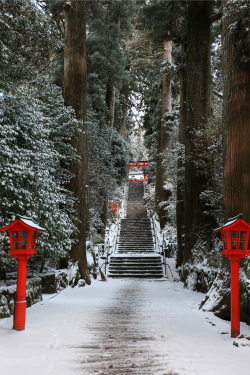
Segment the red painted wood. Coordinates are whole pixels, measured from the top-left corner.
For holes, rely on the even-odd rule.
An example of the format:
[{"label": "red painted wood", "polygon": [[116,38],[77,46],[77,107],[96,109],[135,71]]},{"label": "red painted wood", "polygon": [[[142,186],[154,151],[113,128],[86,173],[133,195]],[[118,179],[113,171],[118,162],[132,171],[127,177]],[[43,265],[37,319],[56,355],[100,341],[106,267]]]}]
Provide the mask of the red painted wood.
[{"label": "red painted wood", "polygon": [[[27,264],[27,259],[35,254],[36,254],[35,248],[37,236],[38,231],[44,232],[46,230],[36,225],[30,218],[26,218],[21,216],[17,216],[17,218],[14,222],[3,228],[0,228],[0,231],[9,231],[10,246],[11,250],[9,254],[16,258],[18,262],[17,271],[17,283],[16,296],[14,318],[14,330],[25,330],[26,312],[26,286]],[[31,224],[32,225],[28,225],[27,222]],[[26,223],[22,221],[24,219]]]},{"label": "red painted wood", "polygon": [[240,333],[240,298],[239,275],[239,263],[240,259],[244,257],[250,253],[247,251],[249,238],[250,229],[250,225],[243,220],[243,215],[241,214],[236,217],[231,219],[223,226],[215,230],[214,233],[221,232],[223,245],[223,250],[222,254],[226,257],[230,259],[231,263],[231,337],[233,338],[237,337]]},{"label": "red painted wood", "polygon": [[14,329],[17,330],[24,330],[25,328],[26,314],[26,285],[27,263],[27,257],[24,256],[22,259],[20,255],[20,257],[18,260],[17,277],[17,281],[16,300],[15,304],[14,325]]},{"label": "red painted wood", "polygon": [[233,338],[237,337],[240,333],[240,298],[239,277],[239,260],[237,259],[231,259],[231,337]]},{"label": "red painted wood", "polygon": [[129,163],[129,167],[139,167],[137,168],[144,167],[148,167],[148,161],[137,161],[136,163],[130,162]]}]

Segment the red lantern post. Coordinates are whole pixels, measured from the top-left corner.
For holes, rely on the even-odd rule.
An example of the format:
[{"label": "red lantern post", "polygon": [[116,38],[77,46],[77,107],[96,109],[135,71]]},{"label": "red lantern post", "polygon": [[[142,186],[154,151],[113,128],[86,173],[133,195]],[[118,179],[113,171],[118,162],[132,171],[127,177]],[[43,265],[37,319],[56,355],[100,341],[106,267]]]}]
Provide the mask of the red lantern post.
[{"label": "red lantern post", "polygon": [[231,337],[236,338],[240,333],[240,299],[239,276],[239,263],[240,259],[250,254],[247,251],[250,229],[250,225],[243,220],[243,214],[239,214],[239,215],[235,217],[230,219],[224,226],[215,230],[214,233],[221,232],[222,235],[223,249],[222,255],[223,253],[226,257],[230,259],[231,263]]},{"label": "red lantern post", "polygon": [[45,232],[45,229],[39,226],[33,222],[31,218],[23,217],[19,215],[16,215],[16,220],[12,223],[5,227],[0,229],[0,231],[9,231],[10,245],[11,251],[9,252],[13,257],[17,258],[18,263],[17,270],[17,284],[16,297],[14,317],[14,330],[25,330],[26,310],[26,284],[27,262],[28,258],[32,256],[36,253],[35,248],[37,236],[38,231]]}]

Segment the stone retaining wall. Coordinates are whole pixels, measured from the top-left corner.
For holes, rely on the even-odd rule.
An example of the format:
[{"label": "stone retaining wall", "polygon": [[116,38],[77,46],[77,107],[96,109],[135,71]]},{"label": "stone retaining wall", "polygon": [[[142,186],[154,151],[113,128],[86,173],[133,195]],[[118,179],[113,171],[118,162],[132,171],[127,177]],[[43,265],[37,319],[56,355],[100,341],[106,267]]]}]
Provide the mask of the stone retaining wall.
[{"label": "stone retaining wall", "polygon": [[[16,298],[16,285],[10,285],[12,286],[0,287],[0,319],[4,318],[9,317],[14,314],[14,302]],[[26,302],[27,308],[38,302],[42,300],[42,280],[38,277],[33,277],[35,278],[28,279],[26,283]]]},{"label": "stone retaining wall", "polygon": [[[50,294],[57,293],[62,290],[66,288],[68,284],[68,275],[67,270],[58,270],[58,271],[45,274],[38,274],[37,276],[33,277],[27,272],[26,293],[26,306],[29,307],[38,302],[42,300],[42,294]],[[10,273],[6,281],[6,286],[0,287],[0,319],[9,317],[14,314],[14,304],[16,297],[16,273]]]}]

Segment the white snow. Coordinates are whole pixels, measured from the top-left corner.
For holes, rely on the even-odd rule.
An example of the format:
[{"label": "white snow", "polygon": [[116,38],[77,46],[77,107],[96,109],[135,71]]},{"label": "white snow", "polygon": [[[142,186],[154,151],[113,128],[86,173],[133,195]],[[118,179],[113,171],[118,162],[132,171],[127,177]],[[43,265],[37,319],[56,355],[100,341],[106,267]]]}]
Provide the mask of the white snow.
[{"label": "white snow", "polygon": [[[211,313],[198,310],[200,302],[205,298],[203,294],[184,289],[182,283],[163,280],[110,279],[106,282],[92,281],[92,285],[81,288],[68,288],[57,295],[45,295],[43,301],[27,309],[26,330],[18,332],[12,329],[13,318],[0,320],[0,375],[43,375],[47,374],[60,375],[82,374],[89,375],[97,373],[105,375],[126,373],[112,370],[115,359],[115,351],[119,346],[118,337],[128,340],[122,350],[122,357],[119,356],[119,366],[130,366],[132,354],[133,356],[133,369],[129,373],[133,374],[210,375],[249,375],[250,342],[246,339],[231,339],[230,334],[230,322],[224,321],[216,317]],[[124,318],[124,327],[132,326],[135,336],[143,334],[144,342],[133,339],[130,343],[130,338],[126,336],[126,330],[117,331],[116,321],[120,319],[118,312],[123,310],[128,311],[127,322]],[[139,370],[150,354],[150,367],[147,371]],[[241,323],[241,334],[250,335],[249,325]],[[113,345],[112,350],[104,345],[108,343]],[[154,361],[161,362],[161,366],[154,366]],[[234,346],[232,342],[237,342],[239,347]],[[126,358],[126,350],[131,354]],[[116,336],[111,336],[116,330]]]},{"label": "white snow", "polygon": [[38,225],[39,224],[34,223],[32,219],[28,219],[27,217],[27,219],[20,216],[20,220],[25,224],[40,231],[45,231],[47,230],[43,228]]},{"label": "white snow", "polygon": [[69,264],[68,271],[68,281],[70,284],[73,280],[73,284],[79,270],[78,263],[79,262],[72,263],[74,262],[70,262]]}]

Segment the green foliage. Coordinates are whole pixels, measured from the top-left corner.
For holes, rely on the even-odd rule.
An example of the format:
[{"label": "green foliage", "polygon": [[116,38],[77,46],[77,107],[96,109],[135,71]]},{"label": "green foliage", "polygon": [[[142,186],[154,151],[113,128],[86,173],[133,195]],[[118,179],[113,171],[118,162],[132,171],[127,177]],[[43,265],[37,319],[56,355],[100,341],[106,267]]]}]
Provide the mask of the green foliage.
[{"label": "green foliage", "polygon": [[50,22],[50,18],[46,15],[30,0],[2,0],[0,3],[0,88],[4,88],[9,87],[11,83],[32,79],[38,75],[48,73],[50,61],[50,54],[52,50],[58,48],[62,45],[58,38],[59,36],[57,31]]},{"label": "green foliage", "polygon": [[128,171],[127,169],[129,160],[129,146],[127,142],[120,136],[118,132],[114,130],[113,132],[112,143],[111,155],[112,157],[112,167],[115,179],[117,184],[120,185],[126,180]]},{"label": "green foliage", "polygon": [[[100,232],[103,228],[105,221],[105,214],[107,207],[107,201],[112,199],[116,187],[123,182],[127,175],[127,169],[129,150],[128,144],[121,137],[117,131],[122,122],[131,89],[128,82],[130,73],[127,67],[127,59],[124,46],[127,36],[131,29],[131,19],[134,8],[134,1],[96,1],[87,2],[87,15],[88,31],[87,35],[88,65],[88,137],[89,171],[90,221],[91,233]],[[107,91],[107,85],[116,89],[115,104],[115,116],[114,129],[110,130]],[[109,143],[112,135],[112,144]]]},{"label": "green foliage", "polygon": [[88,2],[87,17],[88,15],[88,36],[87,40],[88,58],[88,63],[89,73],[98,72],[98,75],[102,82],[106,84],[109,82],[117,87],[121,87],[124,82],[128,79],[125,67],[126,63],[126,58],[122,47],[123,41],[129,31],[130,31],[131,19],[134,9],[134,0],[124,1],[104,1],[96,0]]},{"label": "green foliage", "polygon": [[224,11],[223,17],[230,17],[230,24],[227,32],[230,35],[236,35],[236,43],[239,49],[243,52],[242,61],[244,62],[249,61],[250,34],[249,32],[250,26],[250,21],[249,2],[246,0],[227,0],[227,13]]},{"label": "green foliage", "polygon": [[[58,88],[45,82],[41,82],[36,85],[23,85],[11,94],[3,94],[0,106],[1,115],[0,152],[0,198],[1,202],[0,209],[0,227],[4,226],[14,220],[16,214],[29,216],[46,229],[46,233],[39,236],[36,248],[38,258],[53,258],[57,259],[64,256],[71,248],[72,241],[71,237],[75,230],[73,223],[75,201],[72,196],[63,186],[70,180],[70,176],[66,170],[62,168],[61,164],[67,165],[77,159],[76,151],[69,144],[71,137],[78,134],[78,124],[72,109],[64,107],[62,96]],[[5,241],[1,246],[0,262],[2,267],[8,265],[8,261],[5,255],[9,249],[9,245]]]},{"label": "green foliage", "polygon": [[150,35],[154,42],[160,44],[166,39],[170,37],[172,39],[179,39],[184,37],[186,33],[186,17],[188,2],[184,1],[174,1],[158,0],[154,0],[147,3],[143,9],[142,17],[142,22],[144,26],[148,30]]},{"label": "green foliage", "polygon": [[[120,136],[115,130],[113,130],[112,147],[110,152],[109,135],[110,137],[110,129],[105,120],[104,115],[102,118],[100,112],[96,112],[89,107],[88,114],[88,144],[89,166],[89,193],[90,215],[90,223],[91,233],[99,232],[103,227],[103,218],[105,207],[108,199],[112,200],[113,195],[118,184],[121,184],[127,177],[128,154],[129,154],[128,144]],[[100,95],[98,98],[100,102],[105,103],[101,101],[102,97]]]}]

